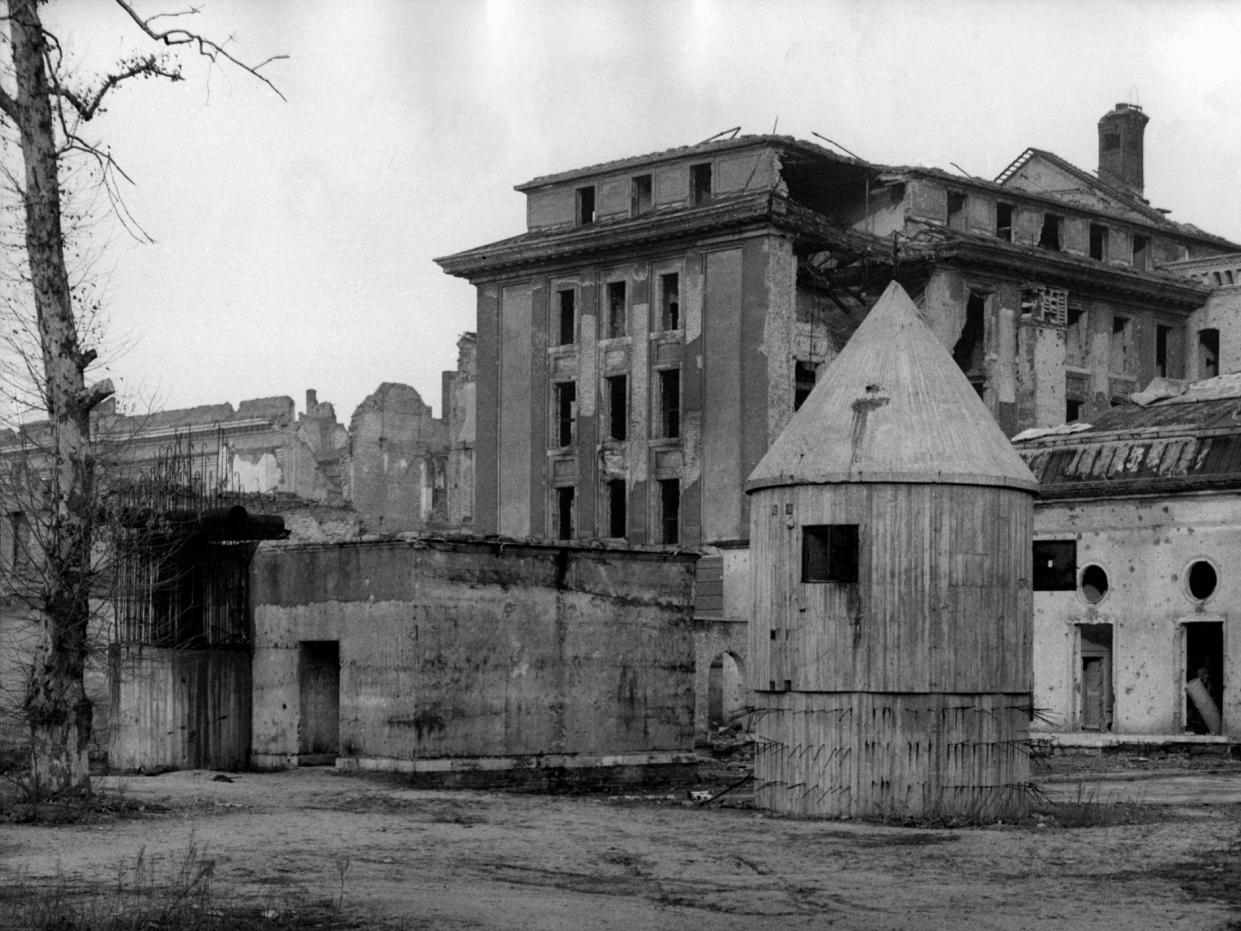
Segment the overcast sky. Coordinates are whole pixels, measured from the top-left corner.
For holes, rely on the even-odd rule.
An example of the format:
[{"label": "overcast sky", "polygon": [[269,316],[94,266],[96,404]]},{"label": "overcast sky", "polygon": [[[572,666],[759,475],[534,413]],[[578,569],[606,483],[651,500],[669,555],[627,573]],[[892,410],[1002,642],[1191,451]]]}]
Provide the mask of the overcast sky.
[{"label": "overcast sky", "polygon": [[[1146,195],[1175,218],[1241,242],[1241,3],[1150,0],[1095,2],[840,2],[784,0],[634,0],[603,2],[425,0],[199,0],[195,27],[215,36],[233,35],[235,54],[251,61],[286,53],[266,70],[288,101],[238,71],[187,60],[185,83],[145,82],[115,94],[109,112],[90,126],[135,182],[125,191],[128,209],[156,243],[141,245],[101,223],[92,243],[107,314],[107,368],[130,407],[175,407],[289,394],[302,410],[307,387],[334,404],[342,421],[383,380],[411,383],[440,414],[440,372],[455,365],[457,336],[475,325],[473,288],[440,272],[431,259],[523,232],[525,199],[511,188],[538,175],[692,143],[738,125],[747,133],[823,134],[868,160],[891,164],[927,164],[993,178],[1028,145],[1048,149],[1089,170],[1096,168],[1098,118],[1118,101],[1139,102],[1151,118],[1146,135]],[[103,0],[55,0],[44,14],[87,73],[145,44],[118,9]],[[140,10],[185,9],[187,0],[138,0]]]}]

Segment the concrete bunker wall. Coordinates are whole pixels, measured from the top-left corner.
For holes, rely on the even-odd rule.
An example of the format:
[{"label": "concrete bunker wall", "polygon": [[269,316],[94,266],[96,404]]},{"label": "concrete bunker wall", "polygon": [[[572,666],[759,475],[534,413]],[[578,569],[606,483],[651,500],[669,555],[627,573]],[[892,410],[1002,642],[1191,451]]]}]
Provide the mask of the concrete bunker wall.
[{"label": "concrete bunker wall", "polygon": [[[645,755],[689,752],[693,741],[694,657],[691,606],[694,557],[688,555],[480,541],[409,540],[261,548],[253,567],[255,629],[252,763],[257,767],[288,767],[332,751],[339,764],[416,772],[456,765],[481,768],[536,764],[529,759],[549,754],[588,758],[603,765]],[[305,669],[339,694],[336,704],[306,694]],[[336,682],[324,667],[337,661]]]}]

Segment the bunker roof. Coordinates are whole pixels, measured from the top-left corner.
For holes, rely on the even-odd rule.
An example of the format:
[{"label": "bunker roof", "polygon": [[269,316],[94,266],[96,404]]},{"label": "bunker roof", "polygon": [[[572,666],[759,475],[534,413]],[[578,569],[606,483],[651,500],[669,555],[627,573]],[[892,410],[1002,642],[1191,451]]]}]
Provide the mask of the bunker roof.
[{"label": "bunker roof", "polygon": [[893,281],[750,476],[746,490],[789,485],[858,482],[943,483],[1010,487],[1034,492],[1037,483],[947,350],[926,324],[906,292]]}]

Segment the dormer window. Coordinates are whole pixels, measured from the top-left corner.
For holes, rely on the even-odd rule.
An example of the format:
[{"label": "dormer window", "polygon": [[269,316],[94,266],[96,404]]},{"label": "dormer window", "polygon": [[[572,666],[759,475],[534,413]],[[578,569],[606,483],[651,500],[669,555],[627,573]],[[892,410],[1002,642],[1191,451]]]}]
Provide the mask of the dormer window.
[{"label": "dormer window", "polygon": [[652,178],[650,174],[631,177],[631,216],[635,217],[650,211],[652,204]]},{"label": "dormer window", "polygon": [[576,210],[577,226],[592,224],[595,219],[595,187],[591,186],[583,187],[576,189]]},{"label": "dormer window", "polygon": [[712,167],[710,163],[691,166],[691,190],[692,202],[695,206],[710,203],[712,196]]}]

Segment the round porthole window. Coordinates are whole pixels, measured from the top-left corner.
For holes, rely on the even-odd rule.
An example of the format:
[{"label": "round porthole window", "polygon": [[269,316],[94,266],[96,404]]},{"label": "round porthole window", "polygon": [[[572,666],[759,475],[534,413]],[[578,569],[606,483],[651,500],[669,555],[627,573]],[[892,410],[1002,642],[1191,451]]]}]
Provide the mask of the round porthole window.
[{"label": "round porthole window", "polygon": [[1109,581],[1106,573],[1099,565],[1090,565],[1083,569],[1080,580],[1080,590],[1083,597],[1089,604],[1095,604],[1102,600],[1109,588]]},{"label": "round porthole window", "polygon": [[1214,593],[1218,583],[1218,577],[1214,566],[1206,560],[1198,560],[1191,564],[1187,573],[1187,585],[1190,596],[1197,601],[1205,601]]}]

